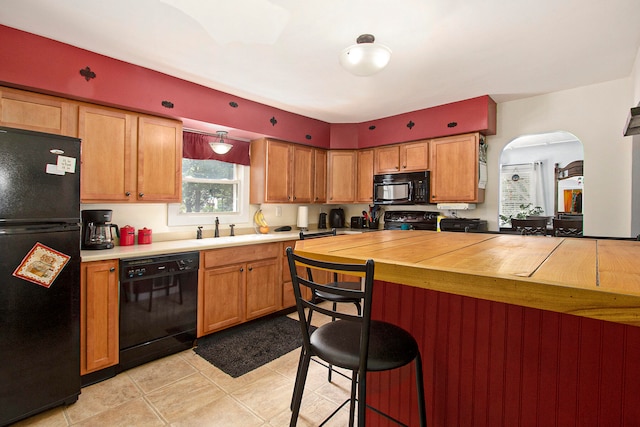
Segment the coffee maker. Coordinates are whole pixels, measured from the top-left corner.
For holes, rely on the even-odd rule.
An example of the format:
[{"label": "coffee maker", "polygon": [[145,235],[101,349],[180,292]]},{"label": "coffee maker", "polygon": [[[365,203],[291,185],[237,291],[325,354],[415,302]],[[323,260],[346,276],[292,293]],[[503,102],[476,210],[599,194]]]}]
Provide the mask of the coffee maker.
[{"label": "coffee maker", "polygon": [[318,225],[318,229],[326,229],[327,227],[327,213],[320,213],[319,216]]},{"label": "coffee maker", "polygon": [[82,228],[82,234],[81,249],[91,250],[100,249],[110,249],[114,247],[114,236],[111,229],[115,229],[115,235],[120,238],[118,225],[110,224],[112,216],[112,210],[81,210]]}]

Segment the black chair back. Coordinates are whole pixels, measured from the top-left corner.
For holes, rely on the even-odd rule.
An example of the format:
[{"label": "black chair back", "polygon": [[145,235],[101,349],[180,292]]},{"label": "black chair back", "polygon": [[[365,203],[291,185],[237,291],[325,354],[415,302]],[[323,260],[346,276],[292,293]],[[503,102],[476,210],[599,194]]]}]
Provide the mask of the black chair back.
[{"label": "black chair back", "polygon": [[537,218],[535,219],[511,219],[512,229],[516,230],[519,234],[526,235],[547,235],[547,218]]},{"label": "black chair back", "polygon": [[[305,234],[302,230],[299,234],[299,239],[302,240],[320,238],[334,236],[338,235],[337,234],[336,228],[332,228],[332,230],[328,231],[308,233]],[[306,268],[309,280],[313,280],[312,275],[312,271],[310,267]],[[333,276],[334,283],[338,281],[338,274],[334,271]]]},{"label": "black chair back", "polygon": [[[303,351],[313,354],[310,342],[310,329],[306,319],[305,308],[312,312],[317,312],[336,319],[357,322],[361,323],[360,346],[360,372],[366,372],[371,312],[371,305],[373,292],[374,260],[368,260],[362,264],[344,264],[315,260],[294,254],[292,247],[286,249],[289,266],[303,338]],[[343,273],[353,275],[364,276],[364,284],[362,290],[339,288],[326,284],[314,282],[312,278],[299,275],[296,267],[296,263],[305,267],[323,269],[335,272],[336,274]],[[304,299],[302,289],[306,287],[315,292],[323,292],[363,301],[362,314],[355,314],[334,308],[326,308],[311,300]]]},{"label": "black chair back", "polygon": [[559,237],[581,237],[583,234],[583,220],[561,219],[553,219],[553,226],[554,236]]},{"label": "black chair back", "polygon": [[319,238],[323,237],[336,236],[337,234],[336,228],[332,228],[331,230],[327,231],[320,232],[304,233],[304,231],[300,231],[299,236],[300,240]]}]

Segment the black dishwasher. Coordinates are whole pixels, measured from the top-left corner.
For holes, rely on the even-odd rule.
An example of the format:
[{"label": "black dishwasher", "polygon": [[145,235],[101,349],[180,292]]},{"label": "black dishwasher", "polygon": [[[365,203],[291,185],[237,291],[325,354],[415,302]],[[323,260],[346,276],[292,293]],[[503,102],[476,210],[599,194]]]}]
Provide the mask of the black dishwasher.
[{"label": "black dishwasher", "polygon": [[196,337],[197,309],[197,292],[199,257],[198,251],[142,258],[120,260],[119,333],[120,349],[118,371],[125,370],[192,347]]}]

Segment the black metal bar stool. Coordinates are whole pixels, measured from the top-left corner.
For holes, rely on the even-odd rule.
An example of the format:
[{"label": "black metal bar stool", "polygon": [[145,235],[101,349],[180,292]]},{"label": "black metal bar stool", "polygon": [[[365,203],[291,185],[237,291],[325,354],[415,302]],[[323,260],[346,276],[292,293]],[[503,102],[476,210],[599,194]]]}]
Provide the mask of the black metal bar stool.
[{"label": "black metal bar stool", "polygon": [[[350,417],[349,426],[353,426],[357,401],[358,426],[366,426],[366,373],[372,371],[383,371],[399,368],[415,361],[415,366],[420,426],[426,426],[426,414],[421,357],[417,343],[411,334],[399,327],[387,322],[371,320],[371,306],[373,290],[374,262],[370,260],[363,264],[344,264],[319,261],[294,254],[291,247],[286,249],[303,339],[302,354],[299,364],[293,394],[290,426],[295,426],[299,413],[310,360],[314,356],[330,364],[352,371],[351,386],[351,397],[342,404],[327,418],[323,424],[332,417],[345,405],[350,402]],[[323,269],[338,273],[364,275],[364,286],[362,290],[342,289],[315,282],[297,273],[296,264],[305,267]],[[314,291],[322,291],[363,300],[362,313],[357,315],[322,307],[312,300],[307,300],[301,296],[303,287]],[[337,319],[317,328],[312,334],[306,320],[305,309],[318,312]],[[402,423],[375,409],[370,408],[401,425]]]},{"label": "black metal bar stool", "polygon": [[[334,311],[337,310],[337,303],[350,303],[354,304],[359,315],[361,314],[361,299],[318,290],[312,290],[312,300],[316,303],[320,301],[328,301],[332,302]],[[361,290],[361,284],[358,282],[339,281],[338,273],[332,273],[333,280],[330,284],[331,287],[356,290]],[[332,227],[332,230],[305,234],[302,230],[299,235],[300,240],[321,238],[323,237],[336,236],[336,229]],[[333,369],[330,364],[328,367],[328,381],[331,382]],[[313,281],[313,277],[311,268],[307,267],[307,271],[308,279]],[[307,323],[311,325],[312,311],[309,311]]]}]

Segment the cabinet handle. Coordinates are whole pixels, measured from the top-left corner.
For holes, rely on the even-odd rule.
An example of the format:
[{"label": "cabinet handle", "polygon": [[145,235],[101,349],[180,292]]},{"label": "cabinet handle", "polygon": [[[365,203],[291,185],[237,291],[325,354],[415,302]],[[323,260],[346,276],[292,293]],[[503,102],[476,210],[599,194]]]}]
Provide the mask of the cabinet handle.
[{"label": "cabinet handle", "polygon": [[115,272],[115,267],[111,267],[109,270],[109,272]]},{"label": "cabinet handle", "polygon": [[244,268],[242,266],[240,269],[240,272],[244,272]]},{"label": "cabinet handle", "polygon": [[144,193],[140,192],[142,193],[139,193],[139,197],[142,197],[140,198],[144,197]]},{"label": "cabinet handle", "polygon": [[248,269],[250,271],[254,270],[252,269],[254,268],[250,266]]},{"label": "cabinet handle", "polygon": [[125,196],[129,197],[131,194],[128,190],[126,193],[125,191]]},{"label": "cabinet handle", "polygon": [[407,166],[405,165],[403,165],[403,167],[405,170]]}]

